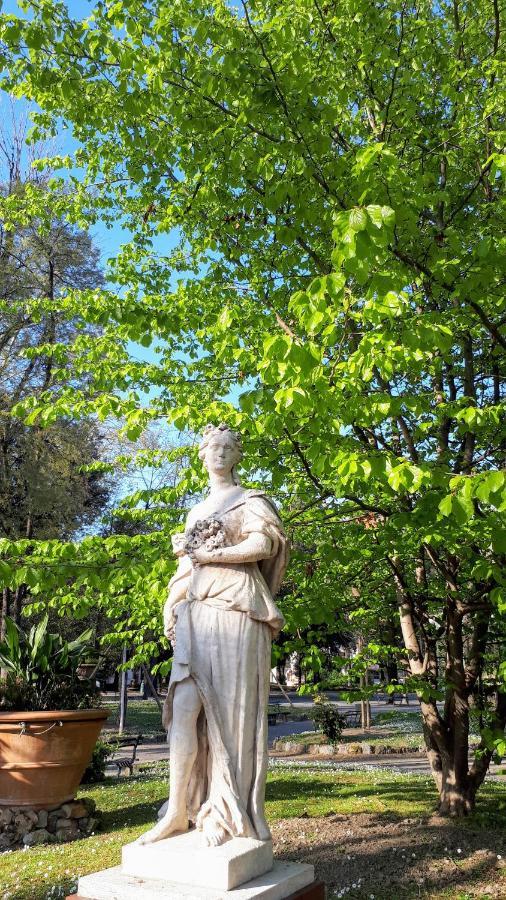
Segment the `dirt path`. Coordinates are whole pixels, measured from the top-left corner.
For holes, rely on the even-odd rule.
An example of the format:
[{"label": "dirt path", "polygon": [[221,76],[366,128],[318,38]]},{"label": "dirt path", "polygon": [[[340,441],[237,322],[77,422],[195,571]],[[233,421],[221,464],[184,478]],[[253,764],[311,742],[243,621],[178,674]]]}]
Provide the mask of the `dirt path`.
[{"label": "dirt path", "polygon": [[272,829],[276,857],[306,862],[315,865],[316,876],[327,884],[328,900],[344,897],[360,900],[403,900],[409,898],[434,898],[439,897],[470,898],[506,898],[506,835],[502,832],[485,832],[469,826],[458,825],[436,816],[401,820],[378,814],[356,814],[352,816],[331,814],[323,817],[291,819],[276,823]]}]

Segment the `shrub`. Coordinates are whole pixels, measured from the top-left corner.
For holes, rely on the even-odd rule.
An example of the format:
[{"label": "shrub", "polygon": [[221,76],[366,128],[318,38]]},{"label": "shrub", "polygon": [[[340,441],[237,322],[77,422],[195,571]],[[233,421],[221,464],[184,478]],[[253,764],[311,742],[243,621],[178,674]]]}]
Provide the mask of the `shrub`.
[{"label": "shrub", "polygon": [[340,737],[345,723],[344,717],[340,715],[336,707],[326,703],[319,702],[314,708],[311,714],[316,730],[324,734],[331,743],[335,744]]},{"label": "shrub", "polygon": [[90,784],[100,782],[105,780],[105,769],[107,761],[114,752],[114,746],[108,742],[99,738],[93,750],[92,758],[85,771],[81,780],[81,784]]}]

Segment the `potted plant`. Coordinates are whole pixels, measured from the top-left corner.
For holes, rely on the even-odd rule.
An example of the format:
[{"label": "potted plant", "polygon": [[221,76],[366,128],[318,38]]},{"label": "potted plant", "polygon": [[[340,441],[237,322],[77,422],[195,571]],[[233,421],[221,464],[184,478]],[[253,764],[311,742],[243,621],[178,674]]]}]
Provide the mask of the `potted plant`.
[{"label": "potted plant", "polygon": [[91,650],[92,629],[83,632],[76,640],[68,642],[61,635],[48,632],[48,617],[46,616],[26,633],[10,619],[6,619],[5,639],[0,643],[0,669],[4,673],[0,683],[0,806],[42,808],[60,805],[74,798],[83,773],[91,758],[94,746],[108,713],[99,707],[100,697],[94,685],[78,675],[79,666]]}]

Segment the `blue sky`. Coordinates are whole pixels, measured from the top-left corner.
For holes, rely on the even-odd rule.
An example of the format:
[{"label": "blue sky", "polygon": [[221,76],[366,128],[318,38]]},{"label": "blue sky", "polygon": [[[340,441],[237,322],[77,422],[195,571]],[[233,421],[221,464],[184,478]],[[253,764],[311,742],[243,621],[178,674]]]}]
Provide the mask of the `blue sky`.
[{"label": "blue sky", "polygon": [[[106,228],[104,224],[99,222],[89,231],[96,245],[100,249],[102,262],[104,266],[108,258],[115,256],[121,245],[129,240],[131,234],[118,223],[111,228]],[[76,17],[83,18],[90,15],[95,5],[94,0],[67,0],[67,6],[71,14]],[[63,129],[57,139],[55,152],[63,154],[72,154],[78,146],[71,133],[68,129]],[[154,243],[154,249],[158,252],[166,254],[175,245],[178,234],[174,233],[160,236]],[[25,16],[15,0],[0,0],[0,8],[3,13]],[[26,109],[26,105],[21,100],[17,104],[21,115]],[[8,127],[8,118],[3,114],[3,125]],[[4,98],[0,99],[0,113],[5,102]],[[75,170],[76,175],[80,174]]]},{"label": "blue sky", "polygon": [[[97,222],[90,230],[90,234],[96,246],[100,250],[101,260],[104,268],[109,260],[117,254],[121,245],[129,241],[131,234],[118,222],[112,227],[106,227],[102,222]],[[62,154],[73,154],[78,146],[69,129],[63,129],[57,139],[54,152]],[[95,0],[67,0],[67,6],[72,16],[79,18],[84,18],[90,15],[95,5]],[[157,237],[153,243],[154,251],[165,255],[175,246],[177,239],[177,232]],[[153,362],[157,357],[151,348],[146,348],[136,344],[131,344],[129,350],[136,359]],[[23,16],[28,15],[19,6],[16,0],[0,0],[0,9],[3,13]],[[3,128],[9,130],[10,112],[7,107],[8,99],[0,94],[0,114],[3,120]],[[26,112],[27,106],[21,100],[15,102],[20,116]],[[74,169],[74,173],[79,177],[79,172]]]}]

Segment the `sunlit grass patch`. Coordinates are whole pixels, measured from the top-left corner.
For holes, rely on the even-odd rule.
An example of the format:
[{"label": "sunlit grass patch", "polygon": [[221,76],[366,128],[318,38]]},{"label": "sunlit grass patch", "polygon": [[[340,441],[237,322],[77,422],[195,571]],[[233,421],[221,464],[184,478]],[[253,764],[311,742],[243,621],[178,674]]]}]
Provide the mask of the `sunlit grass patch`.
[{"label": "sunlit grass patch", "polygon": [[[160,711],[157,704],[153,699],[139,700],[128,700],[125,731],[126,734],[139,733],[147,737],[160,735],[163,731]],[[116,733],[119,725],[119,702],[115,700],[104,700],[103,706],[111,711],[103,733],[111,732]]]}]

